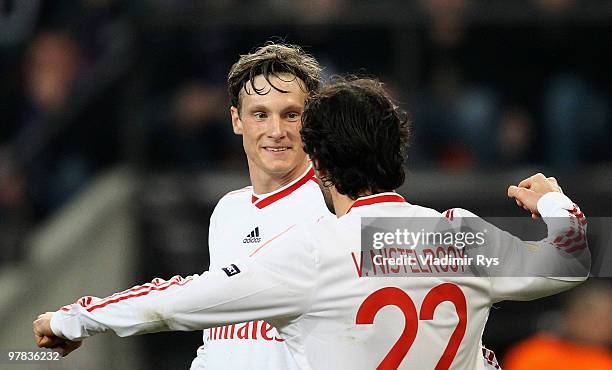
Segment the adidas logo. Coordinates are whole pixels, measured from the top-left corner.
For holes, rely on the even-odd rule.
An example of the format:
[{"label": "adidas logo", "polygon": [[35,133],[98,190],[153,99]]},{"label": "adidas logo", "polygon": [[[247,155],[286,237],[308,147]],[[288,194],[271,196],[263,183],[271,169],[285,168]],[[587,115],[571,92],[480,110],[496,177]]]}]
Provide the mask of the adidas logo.
[{"label": "adidas logo", "polygon": [[262,240],[261,239],[259,235],[259,227],[257,227],[251,231],[243,240],[243,243],[258,243]]}]

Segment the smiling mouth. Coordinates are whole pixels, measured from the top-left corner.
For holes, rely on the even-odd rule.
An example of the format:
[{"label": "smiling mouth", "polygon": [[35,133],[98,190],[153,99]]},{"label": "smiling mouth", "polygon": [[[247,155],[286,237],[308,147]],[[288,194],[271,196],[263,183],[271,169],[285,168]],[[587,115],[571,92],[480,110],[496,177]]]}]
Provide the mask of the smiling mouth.
[{"label": "smiling mouth", "polygon": [[286,151],[290,149],[290,147],[263,147],[263,149],[267,151],[276,153],[278,152],[282,152]]}]

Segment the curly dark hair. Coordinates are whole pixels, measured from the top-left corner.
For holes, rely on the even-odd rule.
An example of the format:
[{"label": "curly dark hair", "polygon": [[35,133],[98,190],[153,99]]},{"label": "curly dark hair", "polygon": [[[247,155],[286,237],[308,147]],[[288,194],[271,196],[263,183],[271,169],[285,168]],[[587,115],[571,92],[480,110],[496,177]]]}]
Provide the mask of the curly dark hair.
[{"label": "curly dark hair", "polygon": [[302,118],[301,134],[305,151],[325,174],[322,178],[324,186],[332,185],[341,193],[355,199],[365,194],[391,191],[402,185],[405,179],[404,163],[410,136],[410,121],[407,113],[394,104],[381,82],[371,79],[362,79],[354,77],[337,78],[308,100]]},{"label": "curly dark hair", "polygon": [[268,41],[265,45],[246,55],[241,55],[240,59],[231,67],[228,77],[228,88],[231,105],[235,107],[240,111],[240,94],[243,89],[247,93],[246,87],[249,82],[255,93],[262,95],[268,93],[263,88],[259,89],[254,86],[254,78],[262,74],[271,87],[281,92],[287,92],[275,86],[270,81],[270,76],[275,76],[279,78],[279,74],[288,73],[304,81],[306,93],[316,92],[321,86],[321,68],[318,62],[311,56],[303,51],[299,46],[287,44],[280,44]]}]

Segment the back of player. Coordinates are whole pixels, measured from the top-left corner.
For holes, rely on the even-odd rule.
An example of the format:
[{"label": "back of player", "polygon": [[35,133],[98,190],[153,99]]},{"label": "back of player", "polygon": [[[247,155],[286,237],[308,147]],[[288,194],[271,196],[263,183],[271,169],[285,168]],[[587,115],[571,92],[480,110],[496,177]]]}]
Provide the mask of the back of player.
[{"label": "back of player", "polygon": [[[361,253],[359,232],[361,216],[378,217],[442,217],[437,211],[405,203],[401,196],[391,193],[365,198],[376,203],[362,206],[353,207],[348,214],[337,220],[329,219],[319,222],[313,240],[319,251],[318,277],[311,308],[297,323],[280,331],[288,340],[288,346],[303,347],[309,366],[316,369],[446,369],[455,369],[484,369],[480,342],[491,302],[488,287],[488,280],[475,278],[422,277],[388,276],[379,267],[374,277],[372,269],[367,277],[364,268],[366,256]],[[384,201],[391,196],[392,202]]]},{"label": "back of player", "polygon": [[[305,262],[308,254],[314,256],[316,273],[309,278],[316,280],[307,312],[287,326],[278,326],[302,369],[460,369],[481,370],[488,367],[483,360],[481,340],[491,304],[504,299],[533,299],[568,289],[584,280],[588,267],[581,272],[585,275],[576,279],[532,277],[498,278],[481,275],[485,268],[449,268],[446,272],[420,259],[398,276],[403,267],[380,266],[366,270],[367,259],[375,265],[372,256],[377,254],[362,253],[360,235],[362,217],[401,217],[407,220],[437,220],[446,224],[444,217],[437,211],[407,203],[400,195],[390,192],[358,198],[347,214],[338,219],[322,219],[315,227],[305,228],[286,240],[279,240],[279,244],[297,244],[299,240],[309,240],[311,248],[306,247]],[[488,241],[495,241],[486,248],[508,249],[513,256],[503,260],[510,266],[525,264],[528,259],[547,259],[541,249],[555,249],[548,241],[556,238],[549,227],[549,238],[539,242],[527,243],[487,223]],[[561,211],[567,212],[567,229],[556,233],[564,233],[573,228],[567,207],[571,207],[571,202],[561,194],[549,194],[540,212],[549,216]],[[542,248],[530,255],[520,253],[535,244]],[[464,210],[456,211],[470,217],[471,221],[465,219],[461,222],[479,222],[474,215]],[[417,246],[415,256],[423,256],[425,250]],[[560,263],[566,263],[567,256],[560,256]]]},{"label": "back of player", "polygon": [[[394,104],[378,82],[367,80],[338,80],[325,87],[319,95],[310,100],[303,117],[302,138],[306,151],[314,162],[324,183],[328,186],[338,215],[345,215],[335,220],[321,220],[313,232],[304,232],[303,238],[311,238],[316,257],[316,283],[307,313],[285,326],[277,325],[294,354],[304,353],[303,368],[328,369],[393,369],[397,368],[440,369],[449,368],[452,362],[455,369],[483,369],[480,341],[491,301],[486,281],[475,279],[460,285],[440,276],[416,277],[390,276],[374,266],[367,276],[364,267],[368,256],[361,253],[361,217],[431,217],[442,219],[441,214],[433,210],[408,204],[402,197],[392,191],[404,182],[403,164],[410,136],[408,117]],[[468,307],[465,303],[467,295],[471,301]]]}]

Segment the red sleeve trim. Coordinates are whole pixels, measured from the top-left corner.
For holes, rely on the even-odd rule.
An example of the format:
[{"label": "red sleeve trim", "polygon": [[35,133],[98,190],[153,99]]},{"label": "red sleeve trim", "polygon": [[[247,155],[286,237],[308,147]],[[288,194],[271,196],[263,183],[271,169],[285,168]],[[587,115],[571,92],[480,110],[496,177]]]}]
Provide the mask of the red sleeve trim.
[{"label": "red sleeve trim", "polygon": [[493,351],[490,350],[483,346],[482,347],[482,351],[484,359],[488,364],[496,369],[502,370],[495,355]]},{"label": "red sleeve trim", "polygon": [[552,244],[558,249],[563,250],[567,253],[574,253],[587,248],[587,242],[585,230],[587,223],[586,217],[576,204],[574,204],[572,210],[568,211],[578,220],[578,224],[567,231],[565,235],[559,236],[553,240]]},{"label": "red sleeve trim", "polygon": [[[123,301],[132,298],[144,296],[155,291],[162,291],[174,286],[181,286],[186,284],[193,280],[193,275],[184,279],[179,276],[175,276],[165,283],[159,284],[162,279],[154,279],[152,283],[146,284],[142,286],[138,286],[119,293],[117,293],[105,299],[101,302],[92,306],[85,308],[89,313],[97,309],[105,307],[111,304]],[[141,289],[145,290],[131,294],[129,293],[137,291]]]}]

